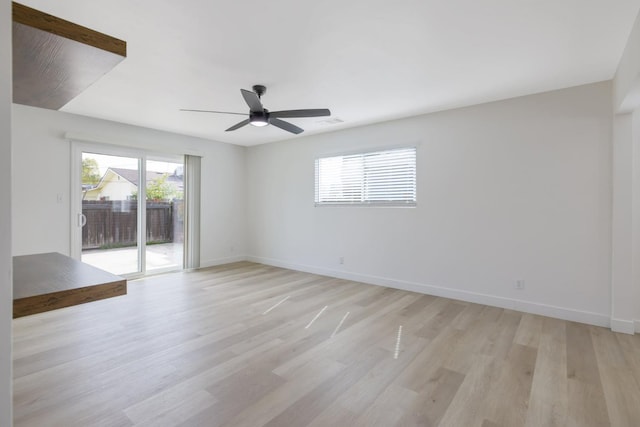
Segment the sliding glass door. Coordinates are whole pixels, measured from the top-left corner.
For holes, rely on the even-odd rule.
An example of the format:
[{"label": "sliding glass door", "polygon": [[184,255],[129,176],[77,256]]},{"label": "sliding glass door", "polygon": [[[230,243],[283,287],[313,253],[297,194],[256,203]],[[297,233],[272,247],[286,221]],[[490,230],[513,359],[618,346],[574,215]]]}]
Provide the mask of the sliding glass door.
[{"label": "sliding glass door", "polygon": [[181,269],[183,265],[184,251],[184,214],[185,210],[184,197],[184,162],[147,159],[146,164],[146,235],[145,272],[154,272]]},{"label": "sliding glass door", "polygon": [[81,261],[118,275],[126,275],[141,273],[138,229],[140,231],[139,202],[137,197],[140,173],[140,158],[109,155],[90,152],[82,152],[82,189],[81,212],[79,223],[82,230]]},{"label": "sliding glass door", "polygon": [[185,209],[184,161],[182,156],[154,155],[110,147],[94,147],[78,143],[75,149],[74,159],[81,171],[76,179],[77,200],[72,229],[72,254],[84,262],[115,274],[130,277],[159,272],[182,269],[184,264],[184,231]]}]

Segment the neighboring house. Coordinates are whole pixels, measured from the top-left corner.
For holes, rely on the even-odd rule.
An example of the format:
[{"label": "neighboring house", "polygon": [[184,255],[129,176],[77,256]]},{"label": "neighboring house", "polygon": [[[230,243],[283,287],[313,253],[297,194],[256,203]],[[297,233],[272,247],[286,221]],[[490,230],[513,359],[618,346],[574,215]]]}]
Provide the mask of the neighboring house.
[{"label": "neighboring house", "polygon": [[[94,188],[83,189],[83,200],[128,200],[134,198],[138,194],[139,174],[137,170],[120,168],[108,168],[98,184]],[[154,181],[161,178],[166,175],[167,176],[166,183],[172,186],[178,192],[182,193],[184,189],[182,170],[180,168],[171,175],[159,172],[147,171],[146,176],[146,184],[148,185]]]}]

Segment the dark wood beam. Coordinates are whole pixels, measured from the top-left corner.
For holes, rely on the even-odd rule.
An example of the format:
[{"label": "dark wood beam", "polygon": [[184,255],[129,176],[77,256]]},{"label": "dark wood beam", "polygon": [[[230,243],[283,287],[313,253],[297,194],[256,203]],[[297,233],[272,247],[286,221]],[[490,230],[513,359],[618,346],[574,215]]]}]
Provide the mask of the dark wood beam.
[{"label": "dark wood beam", "polygon": [[18,23],[78,42],[122,56],[126,58],[126,42],[124,41],[71,22],[62,19],[23,5],[13,2],[12,9],[13,22]]},{"label": "dark wood beam", "polygon": [[13,99],[15,103],[50,109],[59,109],[112,69],[126,57],[126,42],[118,39],[17,3],[13,3]]},{"label": "dark wood beam", "polygon": [[14,295],[13,316],[15,318],[80,304],[127,294],[127,283],[125,279],[58,253],[46,253],[13,257],[13,291]]}]

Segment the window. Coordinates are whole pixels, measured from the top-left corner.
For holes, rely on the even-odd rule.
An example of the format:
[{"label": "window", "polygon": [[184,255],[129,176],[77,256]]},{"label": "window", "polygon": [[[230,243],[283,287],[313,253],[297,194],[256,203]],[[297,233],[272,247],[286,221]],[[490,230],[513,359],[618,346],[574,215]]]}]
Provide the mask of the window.
[{"label": "window", "polygon": [[390,206],[416,206],[416,147],[330,157],[318,158],[315,163],[315,200],[316,206],[325,205],[367,205]]}]

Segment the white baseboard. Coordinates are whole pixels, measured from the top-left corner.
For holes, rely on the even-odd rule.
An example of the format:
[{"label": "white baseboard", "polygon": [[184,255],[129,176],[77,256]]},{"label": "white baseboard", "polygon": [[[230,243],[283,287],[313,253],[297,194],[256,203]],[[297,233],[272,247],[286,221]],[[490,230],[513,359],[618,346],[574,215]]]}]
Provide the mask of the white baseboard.
[{"label": "white baseboard", "polygon": [[571,321],[605,327],[611,327],[611,320],[608,315],[543,304],[503,297],[429,285],[419,283],[361,274],[292,263],[274,259],[247,255],[246,260],[254,262],[273,266],[349,280],[410,291],[469,302],[492,306]]},{"label": "white baseboard", "polygon": [[219,258],[205,261],[201,261],[200,268],[204,268],[233,263],[237,262],[246,261],[249,259],[244,255],[238,256]]},{"label": "white baseboard", "polygon": [[611,331],[616,332],[630,334],[634,334],[636,330],[634,321],[630,321],[612,318],[611,319]]},{"label": "white baseboard", "polygon": [[635,333],[640,333],[640,320],[635,320]]}]

